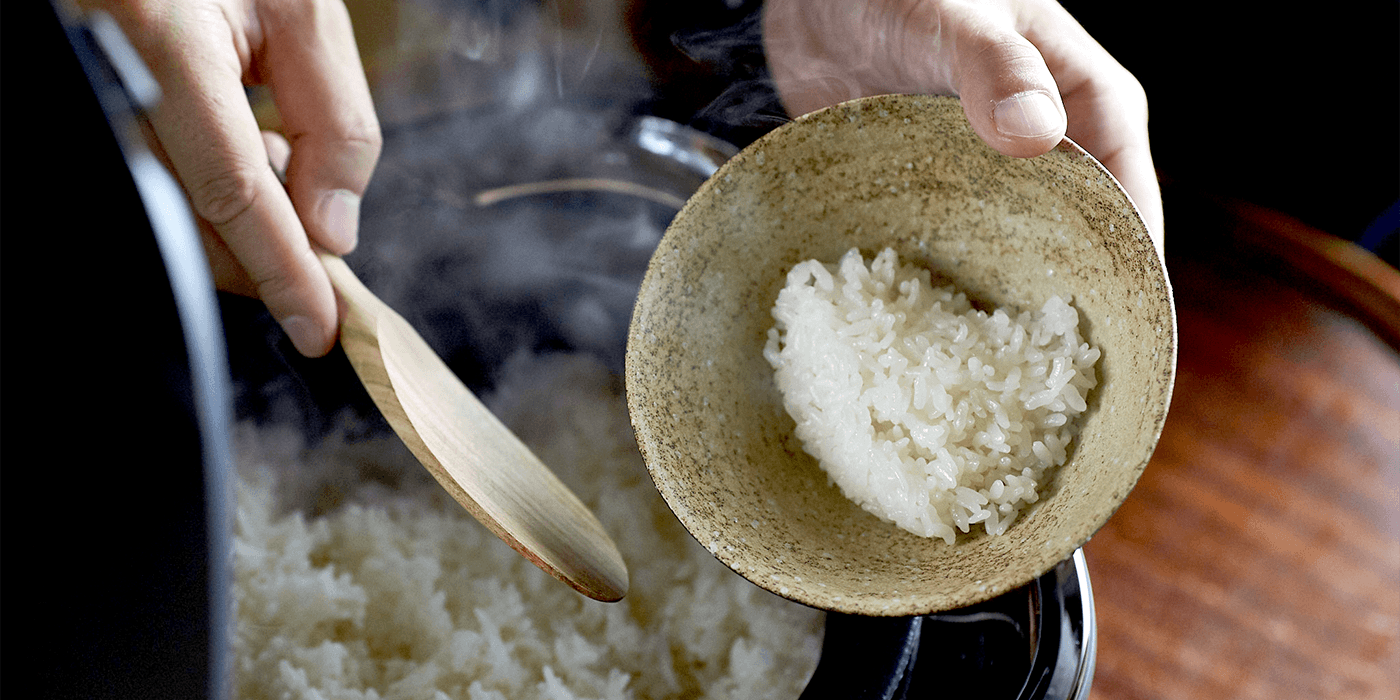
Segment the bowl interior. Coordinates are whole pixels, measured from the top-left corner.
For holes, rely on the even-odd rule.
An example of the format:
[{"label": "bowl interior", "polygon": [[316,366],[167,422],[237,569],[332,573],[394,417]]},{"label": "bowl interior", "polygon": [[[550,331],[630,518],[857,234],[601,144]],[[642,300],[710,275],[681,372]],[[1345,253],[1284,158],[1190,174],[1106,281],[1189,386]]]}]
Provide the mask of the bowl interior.
[{"label": "bowl interior", "polygon": [[[767,135],[730,160],[693,196],[671,225],[648,266],[630,327],[626,363],[628,401],[638,442],[660,493],[690,532],[720,560],[764,589],[814,607],[870,615],[922,614],[976,603],[1025,584],[1067,558],[1109,518],[1137,481],[1160,435],[1173,384],[1176,352],[1175,314],[1165,268],[1132,202],[1102,166],[1069,141],[1037,159],[1014,159],[997,154],[973,134],[956,99],[920,96],[885,96],[857,100],[806,116]],[[915,536],[862,510],[838,491],[796,439],[762,351],[772,320],[770,311],[790,266],[809,258],[834,261],[853,246],[871,255],[887,246],[934,271],[935,281],[955,284],[977,304],[1037,307],[1052,293],[1068,297],[1080,313],[1082,333],[1102,350],[1098,380],[1068,461],[1042,485],[1042,497],[1002,536],[960,535],[955,545]]]}]

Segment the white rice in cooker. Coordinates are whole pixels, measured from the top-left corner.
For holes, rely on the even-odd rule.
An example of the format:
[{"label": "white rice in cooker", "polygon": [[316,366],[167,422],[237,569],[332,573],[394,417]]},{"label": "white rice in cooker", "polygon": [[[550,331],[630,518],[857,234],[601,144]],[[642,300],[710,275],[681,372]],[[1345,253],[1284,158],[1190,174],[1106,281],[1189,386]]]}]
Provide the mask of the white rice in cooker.
[{"label": "white rice in cooker", "polygon": [[338,439],[308,450],[289,432],[241,427],[236,537],[236,698],[367,700],[373,698],[464,700],[623,698],[797,698],[815,666],[820,647],[821,613],[769,594],[729,571],[686,533],[656,492],[634,443],[617,379],[586,356],[519,357],[489,404],[592,509],[619,545],[631,571],[631,591],[619,604],[592,601],[546,575],[493,536],[452,501],[395,439],[350,443]]},{"label": "white rice in cooker", "polygon": [[1003,534],[1025,506],[1036,502],[1050,470],[1064,463],[1089,391],[1096,385],[1095,364],[1101,353],[1080,338],[1077,311],[1058,295],[1047,299],[1038,311],[975,310],[964,295],[950,286],[934,287],[928,270],[900,262],[892,249],[883,250],[869,263],[853,248],[836,266],[810,259],[793,267],[772,311],[776,321],[764,353],[774,368],[777,384],[803,444],[843,493],[868,511],[918,535],[941,538],[950,544],[978,523],[990,535]]}]

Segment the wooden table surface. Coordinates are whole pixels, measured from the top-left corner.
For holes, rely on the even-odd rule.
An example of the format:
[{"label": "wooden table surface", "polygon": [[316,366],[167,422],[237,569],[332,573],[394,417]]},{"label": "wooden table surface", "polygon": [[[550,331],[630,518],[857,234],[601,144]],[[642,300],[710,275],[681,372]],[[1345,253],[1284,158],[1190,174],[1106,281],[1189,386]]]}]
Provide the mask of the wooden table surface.
[{"label": "wooden table surface", "polygon": [[1269,211],[1169,193],[1168,264],[1179,310],[1180,356],[1173,403],[1158,449],[1142,480],[1114,518],[1085,547],[1098,613],[1098,656],[1092,699],[1400,698],[1400,351],[1400,274],[1367,253]]}]

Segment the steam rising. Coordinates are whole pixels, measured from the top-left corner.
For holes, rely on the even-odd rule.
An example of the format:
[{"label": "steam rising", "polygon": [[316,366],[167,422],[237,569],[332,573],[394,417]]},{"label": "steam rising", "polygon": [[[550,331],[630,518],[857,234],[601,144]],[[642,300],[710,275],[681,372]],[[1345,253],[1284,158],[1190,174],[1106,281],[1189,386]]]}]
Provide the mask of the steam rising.
[{"label": "steam rising", "polygon": [[[633,57],[600,50],[607,40],[565,42],[546,25],[550,15],[517,14],[488,32],[450,7],[448,26],[477,28],[445,35],[471,38],[467,51],[440,51],[430,80],[421,81],[433,94],[416,96],[414,110],[398,109],[399,121],[385,128],[385,152],[362,207],[361,247],[349,260],[368,285],[413,324],[458,373],[472,382],[490,383],[490,375],[514,353],[562,350],[594,353],[620,372],[630,311],[647,261],[678,206],[732,150],[732,146],[640,113],[649,92],[643,68]],[[519,195],[492,202],[478,195],[513,185],[581,180],[628,185]],[[390,89],[387,103],[399,104],[400,93]]]},{"label": "steam rising", "polygon": [[[515,1],[406,0],[395,4],[396,16],[357,23],[357,27],[392,25],[391,37],[376,44],[367,29],[359,36],[385,136],[384,152],[362,206],[360,246],[347,260],[366,283],[415,327],[474,391],[488,390],[508,358],[517,354],[562,351],[591,353],[620,373],[632,305],[649,256],[681,203],[735,150],[729,143],[675,122],[648,116],[657,97],[650,74],[622,27],[621,10],[608,3],[585,3],[593,14],[569,14],[553,4]],[[378,412],[350,388],[349,369],[298,357],[285,343],[235,336],[234,373],[242,385],[241,415],[306,423],[313,434],[334,427],[347,402],[372,421]],[[687,122],[730,138],[737,129],[766,130],[782,119],[763,69],[756,13],[732,26],[684,32],[672,37],[677,49],[717,74],[733,76],[731,87]],[[225,315],[246,313],[238,300],[225,301]],[[270,318],[251,325],[281,337]],[[521,194],[520,185],[553,192]]]}]

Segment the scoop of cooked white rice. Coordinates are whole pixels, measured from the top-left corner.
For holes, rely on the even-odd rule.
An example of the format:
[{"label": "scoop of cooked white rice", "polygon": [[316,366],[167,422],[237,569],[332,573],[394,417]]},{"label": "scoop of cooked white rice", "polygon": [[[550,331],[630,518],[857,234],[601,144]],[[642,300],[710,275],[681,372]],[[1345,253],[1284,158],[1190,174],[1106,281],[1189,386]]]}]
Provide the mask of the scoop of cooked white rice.
[{"label": "scoop of cooked white rice", "polygon": [[631,591],[619,604],[591,601],[536,568],[474,521],[436,484],[395,439],[352,443],[337,440],[307,451],[293,434],[244,426],[240,437],[236,555],[236,697],[243,699],[434,700],[717,698],[796,698],[815,667],[820,648],[821,613],[771,595],[728,570],[683,530],[652,485],[636,447],[616,380],[595,362],[579,355],[520,360],[490,404],[596,513],[631,567]]},{"label": "scoop of cooked white rice", "polygon": [[979,522],[990,535],[1003,534],[1025,506],[1038,501],[1038,490],[1049,470],[1064,463],[1089,391],[1096,385],[1095,364],[1101,353],[1079,337],[1077,310],[1055,295],[1037,311],[977,310],[953,287],[934,287],[928,270],[900,262],[892,249],[885,249],[869,263],[853,248],[835,266],[810,259],[793,267],[772,311],[776,321],[764,351],[801,441],[844,494],[868,511],[920,536],[943,538],[949,544]]}]

